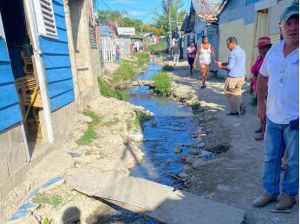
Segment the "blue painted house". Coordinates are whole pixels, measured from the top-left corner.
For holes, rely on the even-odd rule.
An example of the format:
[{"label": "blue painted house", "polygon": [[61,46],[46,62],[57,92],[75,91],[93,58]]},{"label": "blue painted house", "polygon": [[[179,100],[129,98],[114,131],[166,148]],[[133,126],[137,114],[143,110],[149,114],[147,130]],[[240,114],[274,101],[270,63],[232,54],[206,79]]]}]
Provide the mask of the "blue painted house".
[{"label": "blue painted house", "polygon": [[10,178],[25,170],[24,169],[34,153],[42,153],[43,148],[35,150],[47,142],[52,142],[61,136],[65,135],[72,124],[76,110],[73,77],[71,67],[67,29],[65,19],[64,0],[1,0],[0,5],[0,127],[0,192],[1,197],[7,193],[8,186],[16,186],[16,178]]}]

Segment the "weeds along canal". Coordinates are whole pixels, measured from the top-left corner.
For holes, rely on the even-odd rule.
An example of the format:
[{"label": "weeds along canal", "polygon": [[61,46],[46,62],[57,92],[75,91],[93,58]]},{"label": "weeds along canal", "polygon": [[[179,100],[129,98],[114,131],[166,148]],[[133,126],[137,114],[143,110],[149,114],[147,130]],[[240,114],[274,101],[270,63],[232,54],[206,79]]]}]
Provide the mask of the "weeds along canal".
[{"label": "weeds along canal", "polygon": [[[144,123],[143,130],[144,140],[142,145],[142,149],[145,155],[143,163],[134,167],[131,171],[131,176],[139,177],[143,178],[171,186],[175,186],[179,183],[168,174],[178,174],[183,169],[183,165],[177,160],[182,156],[188,153],[189,148],[188,146],[196,144],[195,140],[192,137],[192,133],[195,126],[193,124],[193,116],[192,109],[189,107],[173,101],[165,96],[160,96],[156,95],[146,87],[131,87],[128,90],[131,95],[129,102],[138,106],[142,106],[146,109],[154,113],[155,117],[152,119]],[[150,80],[157,72],[161,70],[161,66],[154,64],[150,64],[147,68],[146,72],[138,77],[137,80]]]}]

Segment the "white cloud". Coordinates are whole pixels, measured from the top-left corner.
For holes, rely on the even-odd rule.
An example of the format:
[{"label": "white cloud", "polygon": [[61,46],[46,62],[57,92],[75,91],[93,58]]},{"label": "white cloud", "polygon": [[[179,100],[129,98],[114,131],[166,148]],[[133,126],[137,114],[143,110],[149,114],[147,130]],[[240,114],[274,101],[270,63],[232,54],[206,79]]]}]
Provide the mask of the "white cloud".
[{"label": "white cloud", "polygon": [[145,11],[141,11],[133,10],[131,11],[127,11],[127,16],[130,17],[138,17],[146,15],[148,13]]}]

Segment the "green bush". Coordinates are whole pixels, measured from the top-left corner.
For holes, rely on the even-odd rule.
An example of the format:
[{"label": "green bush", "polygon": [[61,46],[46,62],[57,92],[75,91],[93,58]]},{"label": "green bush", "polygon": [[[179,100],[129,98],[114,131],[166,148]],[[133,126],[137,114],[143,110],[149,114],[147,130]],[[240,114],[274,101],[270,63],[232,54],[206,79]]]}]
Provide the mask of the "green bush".
[{"label": "green bush", "polygon": [[174,67],[170,65],[166,64],[162,67],[162,71],[168,71],[166,72],[170,71],[173,71],[174,69]]},{"label": "green bush", "polygon": [[104,78],[99,77],[98,80],[99,87],[101,95],[107,97],[111,97],[116,98],[120,100],[127,100],[129,98],[129,94],[126,90],[122,89],[118,89],[113,87],[109,85],[110,84],[103,79]]},{"label": "green bush", "polygon": [[165,44],[164,43],[161,43],[157,44],[149,45],[148,50],[149,48],[150,53],[154,55],[158,55],[166,50]]},{"label": "green bush", "polygon": [[141,52],[137,53],[137,61],[134,63],[139,67],[144,66],[150,62],[150,57],[149,53],[145,52]]},{"label": "green bush", "polygon": [[113,83],[118,83],[124,81],[131,80],[135,77],[136,73],[136,72],[132,64],[123,62],[120,65],[112,74]]},{"label": "green bush", "polygon": [[171,80],[167,73],[165,72],[158,72],[152,79],[154,82],[154,90],[159,93],[162,94],[169,94],[171,90]]},{"label": "green bush", "polygon": [[101,119],[97,114],[92,111],[87,110],[87,111],[83,112],[85,113],[83,114],[92,118],[92,122],[88,124],[88,127],[80,138],[75,142],[79,145],[88,145],[91,143],[98,137],[96,132],[95,129],[96,126],[101,123]]}]

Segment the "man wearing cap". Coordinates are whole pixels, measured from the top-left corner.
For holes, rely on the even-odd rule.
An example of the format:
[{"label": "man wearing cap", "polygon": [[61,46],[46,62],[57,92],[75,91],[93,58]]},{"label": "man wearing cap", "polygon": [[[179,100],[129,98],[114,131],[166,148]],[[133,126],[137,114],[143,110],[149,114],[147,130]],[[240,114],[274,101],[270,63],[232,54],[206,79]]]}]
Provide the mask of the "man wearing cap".
[{"label": "man wearing cap", "polygon": [[217,62],[216,64],[219,68],[228,71],[228,76],[226,79],[224,89],[231,111],[231,112],[226,115],[234,116],[239,114],[244,115],[246,111],[246,109],[243,103],[242,94],[242,89],[246,72],[246,55],[244,51],[238,44],[236,37],[232,36],[226,40],[227,48],[231,51],[228,58],[228,62],[226,63]]},{"label": "man wearing cap", "polygon": [[[268,51],[258,77],[258,113],[261,119],[266,119],[265,146],[264,172],[263,181],[263,185],[265,192],[262,196],[253,201],[254,207],[262,207],[277,200],[280,190],[281,159],[285,148],[287,155],[287,166],[282,185],[282,194],[279,201],[274,208],[281,210],[291,208],[296,202],[295,197],[298,193],[299,169],[299,5],[294,3],[284,11],[281,21],[281,31],[284,39],[278,44],[274,46]],[[265,106],[265,97],[268,93],[267,102]]]}]

